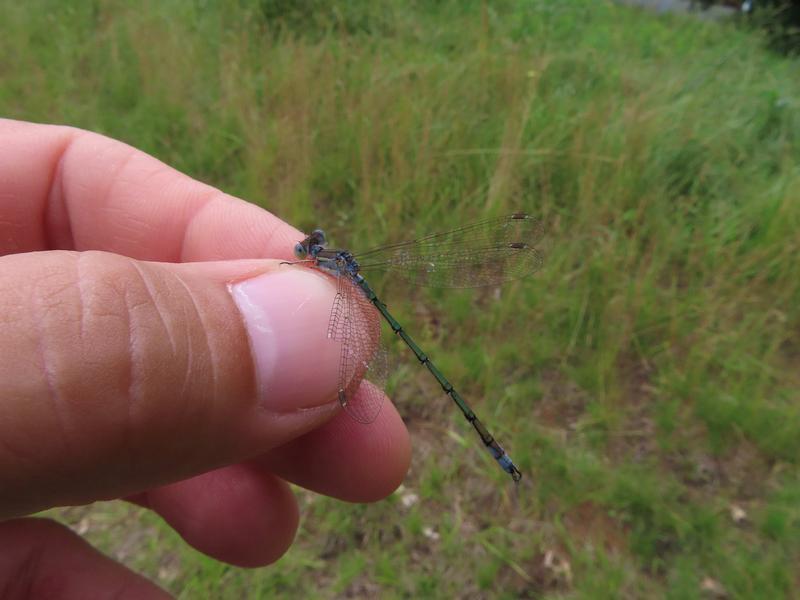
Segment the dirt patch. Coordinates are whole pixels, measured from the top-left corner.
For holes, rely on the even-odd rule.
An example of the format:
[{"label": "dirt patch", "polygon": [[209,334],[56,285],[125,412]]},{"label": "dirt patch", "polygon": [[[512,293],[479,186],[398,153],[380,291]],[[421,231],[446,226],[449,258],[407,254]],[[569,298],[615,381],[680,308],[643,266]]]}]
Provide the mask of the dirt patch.
[{"label": "dirt patch", "polygon": [[641,362],[632,359],[623,361],[626,366],[620,368],[625,386],[621,394],[625,417],[621,427],[609,433],[607,452],[607,456],[616,462],[633,461],[639,463],[643,462],[657,454],[655,423],[651,415],[656,390],[651,383],[653,374],[651,369]]},{"label": "dirt patch", "polygon": [[574,433],[580,420],[584,414],[589,398],[585,391],[573,382],[565,379],[559,371],[547,370],[542,373],[541,379],[543,392],[534,412],[537,423],[544,427],[560,429],[568,438]]},{"label": "dirt patch", "polygon": [[723,480],[733,489],[736,498],[747,500],[763,497],[765,490],[769,488],[768,483],[773,471],[773,463],[764,456],[755,445],[746,440],[741,440],[736,446],[731,448],[717,460]]},{"label": "dirt patch", "polygon": [[628,528],[610,516],[603,507],[591,501],[585,501],[570,509],[564,516],[563,521],[572,539],[584,546],[590,544],[594,547],[604,549],[607,553],[624,554],[628,546]]}]

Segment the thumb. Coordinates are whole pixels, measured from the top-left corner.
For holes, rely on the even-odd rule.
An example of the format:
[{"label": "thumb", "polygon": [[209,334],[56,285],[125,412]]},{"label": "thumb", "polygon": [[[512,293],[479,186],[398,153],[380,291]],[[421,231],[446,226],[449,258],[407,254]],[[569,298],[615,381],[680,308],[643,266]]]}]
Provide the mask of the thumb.
[{"label": "thumb", "polygon": [[56,252],[11,255],[0,258],[0,519],[63,504],[74,504],[126,495],[262,453],[320,424],[334,413],[340,348],[324,338],[335,291],[328,277],[313,270],[266,260],[173,264],[140,262],[106,252]]}]

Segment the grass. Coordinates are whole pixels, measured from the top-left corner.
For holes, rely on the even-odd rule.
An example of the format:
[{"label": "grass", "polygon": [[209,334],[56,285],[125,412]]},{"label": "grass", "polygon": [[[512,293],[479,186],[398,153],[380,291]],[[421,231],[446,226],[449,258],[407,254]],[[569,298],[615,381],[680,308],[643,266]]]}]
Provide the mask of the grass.
[{"label": "grass", "polygon": [[[549,223],[546,267],[533,279],[493,293],[419,291],[405,302],[399,285],[382,286],[394,312],[468,398],[527,473],[518,491],[511,488],[422,369],[403,365],[391,388],[412,432],[416,453],[403,491],[370,507],[344,504],[298,490],[304,519],[295,546],[276,566],[252,571],[234,569],[197,555],[149,513],[115,503],[60,511],[60,519],[82,524],[90,541],[184,598],[286,595],[318,597],[698,597],[710,577],[733,598],[792,597],[798,580],[800,500],[800,260],[800,89],[795,62],[768,53],[757,36],[734,26],[652,14],[598,0],[473,2],[347,3],[146,2],[138,9],[116,1],[61,3],[3,3],[4,34],[0,41],[0,111],[11,117],[77,125],[123,139],[192,175],[267,208],[301,228],[324,225],[336,241],[359,248],[519,209],[542,215]],[[413,491],[420,501],[406,508],[400,497]],[[744,522],[732,518],[732,506],[746,511]],[[396,361],[409,359],[398,346]]]}]

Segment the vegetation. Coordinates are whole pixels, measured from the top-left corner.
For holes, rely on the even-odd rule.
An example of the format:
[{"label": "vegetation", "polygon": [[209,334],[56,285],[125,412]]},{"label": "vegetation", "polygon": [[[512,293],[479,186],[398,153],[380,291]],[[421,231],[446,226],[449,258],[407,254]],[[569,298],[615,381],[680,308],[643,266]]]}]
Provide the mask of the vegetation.
[{"label": "vegetation", "polygon": [[228,567],[192,552],[154,516],[119,503],[56,511],[101,548],[183,597],[469,597],[682,598],[726,592],[729,598],[794,596],[800,565],[800,134],[798,62],[768,53],[757,34],[681,16],[661,16],[600,0],[530,1],[303,2],[161,1],[134,6],[117,0],[71,3],[40,0],[28,3],[3,2],[4,34],[0,39],[0,110],[9,117],[80,125],[124,140],[198,178],[259,204],[301,228],[324,225],[336,241],[358,249],[518,209],[542,215],[549,224],[546,267],[532,279],[489,292],[416,290],[411,298],[390,281],[381,288],[393,309],[466,396],[526,472],[515,490],[424,370],[416,367],[401,347],[393,348],[399,369],[390,389],[414,437],[414,463],[402,490],[370,507],[345,504],[298,490],[304,519],[294,548],[274,567],[250,571]]}]

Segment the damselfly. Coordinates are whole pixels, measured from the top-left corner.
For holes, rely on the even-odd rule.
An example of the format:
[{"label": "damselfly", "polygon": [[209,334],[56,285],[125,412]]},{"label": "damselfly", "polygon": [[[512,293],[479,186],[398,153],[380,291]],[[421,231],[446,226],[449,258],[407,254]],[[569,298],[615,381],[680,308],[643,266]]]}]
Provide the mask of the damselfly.
[{"label": "damselfly", "polygon": [[531,274],[542,266],[543,256],[535,246],[543,235],[542,221],[528,214],[515,213],[410,241],[384,246],[356,255],[346,250],[328,249],[324,232],[318,229],[296,244],[294,251],[297,258],[337,278],[337,292],[331,312],[327,336],[341,344],[338,398],[345,411],[358,422],[370,423],[378,416],[383,395],[378,388],[371,386],[354,395],[363,377],[381,374],[385,369],[385,357],[379,348],[380,322],[376,310],[430,372],[459,408],[497,462],[517,483],[521,478],[521,473],[505,451],[484,426],[467,403],[392,315],[367,282],[360,272],[386,270],[416,285],[439,287],[469,287],[492,286]]}]

